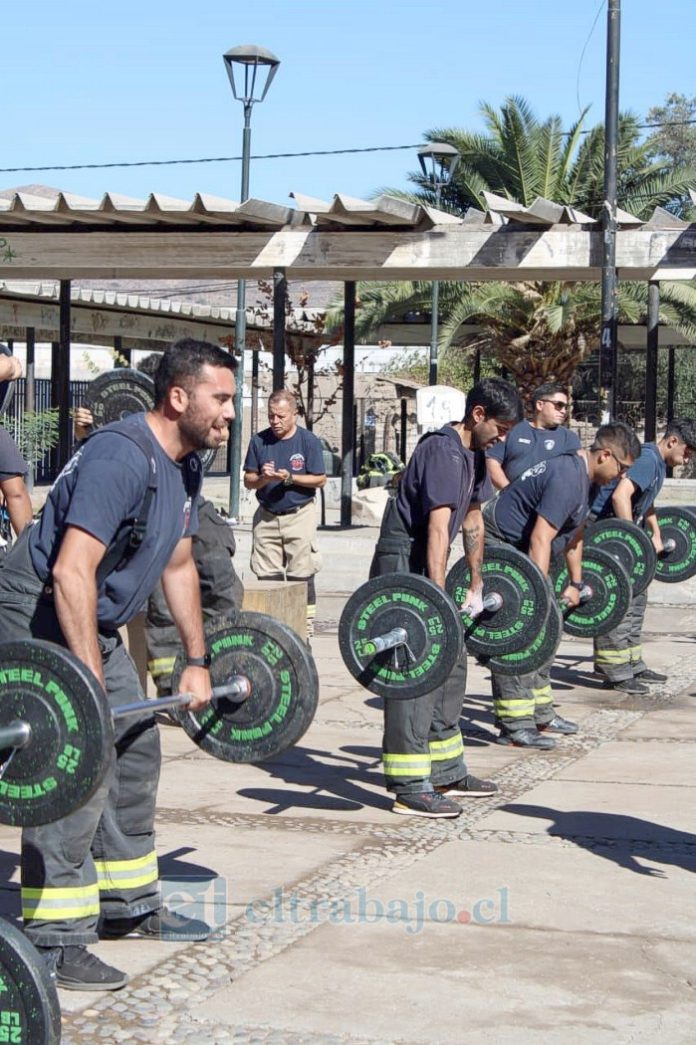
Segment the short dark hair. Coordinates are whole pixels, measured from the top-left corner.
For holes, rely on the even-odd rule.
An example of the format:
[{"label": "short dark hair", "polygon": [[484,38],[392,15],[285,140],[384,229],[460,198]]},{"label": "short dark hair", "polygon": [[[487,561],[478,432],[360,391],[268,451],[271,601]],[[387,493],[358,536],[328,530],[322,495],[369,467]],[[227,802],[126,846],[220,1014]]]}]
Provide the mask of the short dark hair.
[{"label": "short dark hair", "polygon": [[690,418],[675,418],[668,422],[662,437],[664,440],[674,435],[690,449],[696,449],[696,421]]},{"label": "short dark hair", "polygon": [[279,389],[272,392],[268,400],[268,406],[276,404],[279,402],[286,401],[297,411],[298,409],[298,400],[295,393],[286,389]]},{"label": "short dark hair", "polygon": [[155,395],[155,408],[163,403],[169,389],[175,385],[179,385],[190,391],[199,378],[203,366],[208,365],[213,367],[224,368],[234,371],[237,365],[236,359],[229,353],[215,344],[184,337],[169,347],[163,354],[154,375]]},{"label": "short dark hair", "polygon": [[480,406],[485,409],[487,418],[504,422],[512,422],[517,423],[523,419],[524,413],[522,401],[516,389],[510,382],[498,377],[487,377],[476,383],[467,394],[464,418],[464,422],[469,421],[476,406]]},{"label": "short dark hair", "polygon": [[641,445],[633,429],[625,423],[620,421],[615,421],[600,426],[597,430],[591,450],[607,449],[613,447],[617,450],[624,461],[628,459],[636,462],[641,452]]},{"label": "short dark hair", "polygon": [[565,386],[557,382],[548,382],[541,385],[533,391],[531,398],[532,406],[535,406],[536,402],[540,400],[544,400],[551,396],[561,393],[567,395],[567,390]]}]

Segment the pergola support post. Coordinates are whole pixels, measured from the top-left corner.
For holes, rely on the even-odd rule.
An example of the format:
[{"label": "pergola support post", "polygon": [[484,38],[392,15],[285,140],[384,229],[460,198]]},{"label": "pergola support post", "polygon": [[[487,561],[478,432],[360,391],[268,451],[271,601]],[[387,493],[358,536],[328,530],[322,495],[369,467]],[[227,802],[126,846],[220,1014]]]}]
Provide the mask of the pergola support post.
[{"label": "pergola support post", "polygon": [[342,528],[352,525],[352,488],[354,449],[354,386],[356,281],[347,281],[344,286],[344,338],[343,371],[342,426],[342,436],[341,499],[340,520]]},{"label": "pergola support post", "polygon": [[656,437],[657,419],[657,402],[659,327],[660,292],[659,281],[648,281],[648,290],[647,335],[646,342],[645,406],[645,441],[654,441]]},{"label": "pergola support post", "polygon": [[273,391],[284,389],[285,384],[285,333],[287,298],[287,281],[284,269],[279,268],[274,270],[273,277]]}]

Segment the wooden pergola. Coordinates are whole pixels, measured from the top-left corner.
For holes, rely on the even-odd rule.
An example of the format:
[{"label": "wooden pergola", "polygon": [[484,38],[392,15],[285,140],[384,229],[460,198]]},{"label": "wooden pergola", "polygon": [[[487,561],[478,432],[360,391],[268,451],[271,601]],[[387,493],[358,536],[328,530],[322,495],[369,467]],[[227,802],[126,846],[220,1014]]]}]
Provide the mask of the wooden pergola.
[{"label": "wooden pergola", "polygon": [[[390,196],[367,201],[336,194],[331,203],[292,193],[296,208],[252,199],[242,204],[201,194],[187,202],[153,194],[146,200],[135,200],[108,193],[99,201],[62,194],[50,199],[19,192],[0,200],[0,279],[55,279],[60,281],[59,363],[62,452],[67,453],[69,427],[67,393],[71,315],[70,281],[77,279],[265,279],[273,281],[274,388],[284,383],[284,329],[288,279],[341,281],[345,284],[343,439],[343,518],[350,522],[355,293],[356,281],[418,280],[485,281],[554,281],[595,282],[600,279],[603,231],[599,223],[572,208],[540,198],[529,207],[489,194],[486,212],[469,211],[464,219]],[[646,343],[648,359],[647,420],[655,425],[659,282],[696,279],[696,229],[658,207],[648,222],[619,211],[615,259],[619,281],[647,281],[651,287]]]}]

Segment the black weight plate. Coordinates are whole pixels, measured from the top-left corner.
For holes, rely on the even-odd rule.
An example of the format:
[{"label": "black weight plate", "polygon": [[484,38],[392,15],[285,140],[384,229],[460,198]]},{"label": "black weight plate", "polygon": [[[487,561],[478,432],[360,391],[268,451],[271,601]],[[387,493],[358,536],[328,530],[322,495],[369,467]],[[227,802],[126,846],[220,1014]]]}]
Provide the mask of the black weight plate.
[{"label": "black weight plate", "polygon": [[[393,573],[373,578],[356,590],[346,603],[340,619],[338,634],[340,651],[348,670],[365,688],[386,698],[411,699],[431,692],[445,681],[463,650],[463,635],[457,610],[444,591],[427,578],[413,574]],[[375,654],[368,652],[370,640],[397,627],[405,629],[408,637],[407,644]]]},{"label": "black weight plate", "polygon": [[[112,723],[107,701],[96,679],[85,665],[66,649],[48,642],[31,640],[3,643],[0,647],[0,728],[15,720],[27,721],[33,730],[29,744],[15,754],[0,781],[0,822],[16,826],[37,826],[58,820],[81,808],[96,791],[104,775],[114,743]],[[0,766],[7,761],[10,751],[0,752]]]},{"label": "black weight plate", "polygon": [[[0,416],[4,413],[11,401],[14,393],[15,385],[15,381],[6,380],[0,382]],[[4,343],[0,343],[0,355],[8,357],[12,355],[8,346]]]},{"label": "black weight plate", "polygon": [[[612,555],[602,549],[585,546],[583,550],[582,578],[592,589],[592,597],[569,612],[564,611],[564,630],[570,635],[592,638],[610,631],[618,625],[628,610],[631,599],[631,585],[626,571]],[[569,578],[565,558],[559,557],[552,561],[550,573],[555,594],[559,601],[568,583]]]},{"label": "black weight plate", "polygon": [[0,1042],[16,1042],[25,1045],[58,1045],[61,1037],[61,1013],[56,987],[50,976],[46,962],[23,933],[5,920],[0,919]]},{"label": "black weight plate", "polygon": [[[222,686],[232,674],[242,674],[250,680],[252,693],[243,704],[234,704],[224,698],[215,699],[209,707],[193,712],[183,709],[174,709],[173,716],[201,749],[221,760],[240,763],[254,763],[269,759],[297,743],[312,722],[318,702],[318,678],[313,659],[305,643],[284,623],[261,613],[241,612],[232,617],[215,619],[206,626],[206,643],[211,656],[211,678],[213,686]],[[177,693],[186,658],[180,655],[176,661],[172,677],[172,689]]]},{"label": "black weight plate", "polygon": [[584,541],[586,546],[598,547],[610,553],[619,561],[626,571],[631,582],[633,595],[639,595],[645,590],[653,578],[656,566],[656,555],[653,543],[647,532],[633,522],[616,518],[609,518],[593,523],[585,528]]},{"label": "black weight plate", "polygon": [[[545,578],[537,566],[523,553],[510,545],[496,542],[486,542],[482,569],[484,597],[494,592],[501,595],[504,604],[498,611],[486,611],[473,621],[462,614],[466,650],[474,655],[497,656],[522,650],[533,642],[543,625],[548,610],[549,594]],[[461,557],[451,568],[446,579],[446,589],[457,606],[461,606],[469,586],[470,573],[466,559]]]},{"label": "black weight plate", "polygon": [[672,539],[675,543],[675,549],[658,557],[655,574],[656,580],[668,583],[678,583],[689,579],[696,574],[696,509],[684,507],[664,507],[655,510],[663,542]]},{"label": "black weight plate", "polygon": [[131,414],[152,409],[154,402],[154,383],[151,377],[133,369],[125,368],[117,368],[112,371],[100,375],[89,384],[84,400],[84,405],[92,412],[95,428],[121,419]]},{"label": "black weight plate", "polygon": [[525,649],[501,656],[478,658],[481,664],[500,675],[515,676],[536,672],[553,659],[561,639],[563,620],[560,608],[555,600],[549,598],[549,613],[539,633]]}]

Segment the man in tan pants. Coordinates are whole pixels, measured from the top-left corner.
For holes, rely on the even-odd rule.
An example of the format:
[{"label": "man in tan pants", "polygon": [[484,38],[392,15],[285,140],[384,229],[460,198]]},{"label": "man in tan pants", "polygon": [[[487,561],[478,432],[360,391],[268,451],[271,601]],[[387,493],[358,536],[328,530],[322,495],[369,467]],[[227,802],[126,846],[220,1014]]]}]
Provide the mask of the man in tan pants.
[{"label": "man in tan pants", "polygon": [[244,465],[244,484],[247,489],[255,490],[259,506],[253,520],[253,542],[250,565],[253,572],[260,579],[304,580],[307,584],[307,639],[312,638],[316,606],[314,577],[322,565],[316,544],[316,491],[325,485],[326,477],[321,444],[317,437],[297,424],[297,403],[293,393],[281,389],[270,396],[268,404],[269,427],[251,438]]}]

